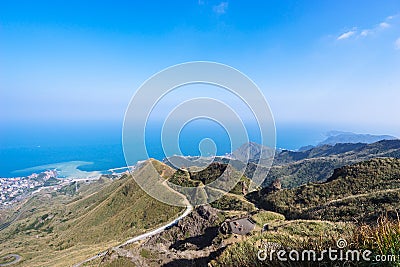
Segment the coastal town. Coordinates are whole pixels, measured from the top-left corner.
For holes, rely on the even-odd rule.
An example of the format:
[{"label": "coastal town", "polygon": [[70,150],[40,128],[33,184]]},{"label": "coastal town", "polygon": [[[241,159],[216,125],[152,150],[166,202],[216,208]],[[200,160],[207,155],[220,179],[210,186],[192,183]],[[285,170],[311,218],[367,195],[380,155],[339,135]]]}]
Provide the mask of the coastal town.
[{"label": "coastal town", "polygon": [[58,174],[57,170],[47,170],[40,173],[34,173],[28,176],[22,177],[4,178],[0,178],[0,206],[8,206],[18,201],[24,197],[29,193],[33,192],[41,188],[46,187],[53,187],[57,189],[57,185],[61,185],[61,180],[57,178]]},{"label": "coastal town", "polygon": [[120,177],[124,174],[128,173],[128,169],[134,170],[135,166],[128,167],[123,167],[110,169],[97,176],[90,176],[82,178],[76,177],[77,178],[60,176],[60,170],[54,169],[48,170],[38,173],[34,173],[27,176],[4,178],[0,178],[0,209],[9,207],[30,195],[34,194],[44,189],[56,191],[69,184],[75,182],[90,182],[96,180],[102,176],[111,179],[115,179]]}]

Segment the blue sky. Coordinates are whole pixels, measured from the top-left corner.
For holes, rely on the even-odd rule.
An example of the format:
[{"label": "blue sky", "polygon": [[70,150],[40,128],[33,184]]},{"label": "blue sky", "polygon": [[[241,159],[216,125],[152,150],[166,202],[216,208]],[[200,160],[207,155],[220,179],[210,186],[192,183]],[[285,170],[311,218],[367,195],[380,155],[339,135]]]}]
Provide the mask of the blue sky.
[{"label": "blue sky", "polygon": [[9,131],[25,124],[63,122],[78,125],[91,122],[120,123],[132,95],[142,82],[163,68],[186,61],[203,60],[215,61],[230,65],[242,71],[258,84],[269,102],[277,123],[296,124],[323,124],[335,129],[375,133],[386,133],[400,136],[400,126],[397,116],[400,110],[400,1],[225,1],[188,0],[178,1],[0,1],[0,125]]}]

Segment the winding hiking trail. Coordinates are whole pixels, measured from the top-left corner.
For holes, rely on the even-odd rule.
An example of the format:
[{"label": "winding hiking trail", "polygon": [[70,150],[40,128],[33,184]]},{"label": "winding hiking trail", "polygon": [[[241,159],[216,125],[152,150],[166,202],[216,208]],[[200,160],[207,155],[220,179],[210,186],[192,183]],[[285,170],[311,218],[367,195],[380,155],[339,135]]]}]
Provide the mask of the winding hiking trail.
[{"label": "winding hiking trail", "polygon": [[359,194],[346,196],[341,198],[337,199],[330,200],[317,206],[314,206],[303,209],[304,211],[311,210],[316,208],[320,208],[331,205],[332,204],[344,201],[351,199],[354,199],[362,197],[367,197],[373,195],[377,195],[387,193],[400,191],[400,188],[394,188],[390,189],[385,189],[372,192],[363,193]]}]

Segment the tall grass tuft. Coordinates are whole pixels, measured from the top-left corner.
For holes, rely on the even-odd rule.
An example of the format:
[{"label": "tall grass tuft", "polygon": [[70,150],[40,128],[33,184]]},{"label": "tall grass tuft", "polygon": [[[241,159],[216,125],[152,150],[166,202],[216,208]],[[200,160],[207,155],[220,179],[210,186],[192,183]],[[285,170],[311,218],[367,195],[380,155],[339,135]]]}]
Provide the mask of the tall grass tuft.
[{"label": "tall grass tuft", "polygon": [[368,249],[372,251],[376,254],[383,255],[400,255],[400,221],[398,213],[396,220],[392,220],[387,216],[382,216],[377,220],[377,224],[373,225],[364,225],[357,228],[354,233],[354,245],[360,247],[364,249]]}]

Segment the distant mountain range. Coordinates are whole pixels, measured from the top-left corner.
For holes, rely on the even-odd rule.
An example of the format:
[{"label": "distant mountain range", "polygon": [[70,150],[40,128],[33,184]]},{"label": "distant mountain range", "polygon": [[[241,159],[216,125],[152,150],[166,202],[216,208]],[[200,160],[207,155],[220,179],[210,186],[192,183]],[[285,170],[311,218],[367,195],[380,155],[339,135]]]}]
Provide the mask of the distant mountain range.
[{"label": "distant mountain range", "polygon": [[[380,135],[364,134],[360,134],[349,132],[335,131],[331,131],[327,133],[327,137],[324,141],[319,142],[317,146],[328,145],[334,145],[340,143],[362,143],[369,144],[377,142],[383,140],[394,140],[398,139],[397,137],[389,135]],[[302,151],[307,150],[313,147],[313,146],[308,145],[299,149],[299,151]]]}]

